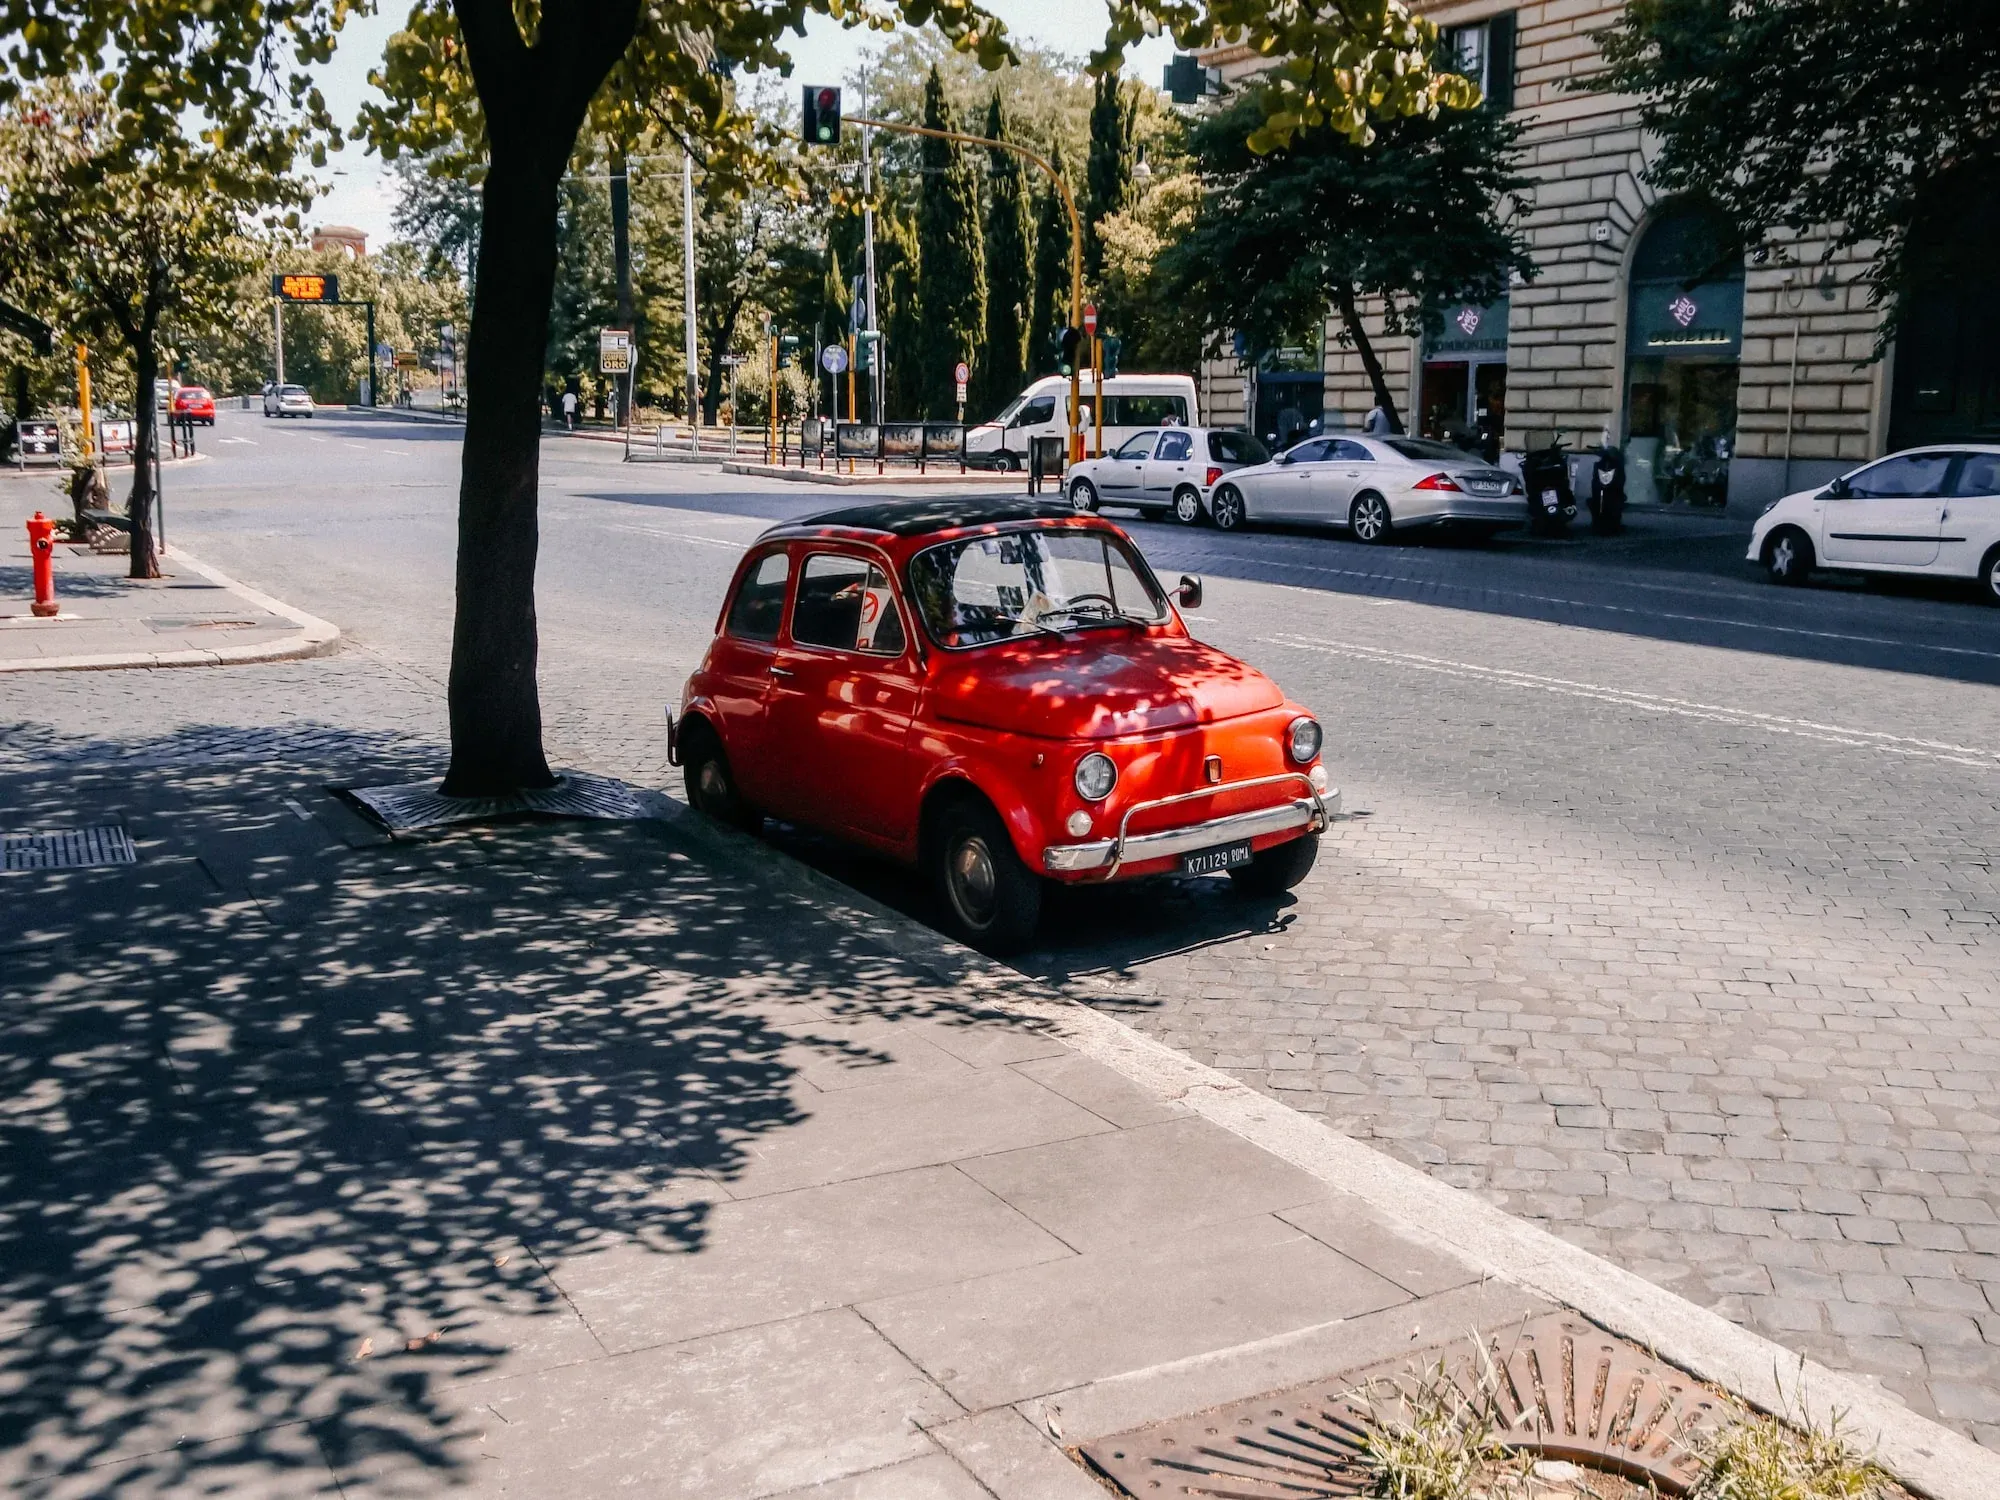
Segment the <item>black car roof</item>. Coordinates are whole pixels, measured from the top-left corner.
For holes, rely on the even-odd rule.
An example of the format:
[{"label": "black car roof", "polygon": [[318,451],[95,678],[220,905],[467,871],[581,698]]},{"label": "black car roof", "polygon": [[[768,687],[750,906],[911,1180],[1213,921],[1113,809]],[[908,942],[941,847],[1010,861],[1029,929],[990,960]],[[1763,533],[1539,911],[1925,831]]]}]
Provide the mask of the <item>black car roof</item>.
[{"label": "black car roof", "polygon": [[1021,496],[950,496],[879,502],[842,508],[783,523],[772,532],[834,528],[879,532],[906,537],[964,527],[1009,522],[1073,518],[1076,513],[1068,506]]}]

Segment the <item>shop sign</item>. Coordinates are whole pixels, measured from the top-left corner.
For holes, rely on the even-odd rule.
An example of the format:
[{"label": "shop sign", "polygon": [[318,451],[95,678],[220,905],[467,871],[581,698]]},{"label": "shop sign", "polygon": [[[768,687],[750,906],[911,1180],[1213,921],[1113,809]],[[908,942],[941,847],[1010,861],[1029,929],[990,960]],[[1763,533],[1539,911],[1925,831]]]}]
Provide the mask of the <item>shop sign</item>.
[{"label": "shop sign", "polygon": [[1504,352],[1508,346],[1509,298],[1503,297],[1490,304],[1460,304],[1447,308],[1440,333],[1428,341],[1427,354],[1433,356],[1487,352]]},{"label": "shop sign", "polygon": [[1677,281],[1649,283],[1633,285],[1628,349],[1635,356],[1735,357],[1740,353],[1744,287],[1740,281],[1711,282],[1689,287]]}]

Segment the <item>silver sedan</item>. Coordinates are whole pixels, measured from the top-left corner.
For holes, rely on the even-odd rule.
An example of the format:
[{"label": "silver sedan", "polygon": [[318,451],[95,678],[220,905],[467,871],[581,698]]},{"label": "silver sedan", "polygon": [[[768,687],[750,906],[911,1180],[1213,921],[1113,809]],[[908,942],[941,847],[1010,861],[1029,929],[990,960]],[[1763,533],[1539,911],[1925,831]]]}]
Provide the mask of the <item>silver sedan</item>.
[{"label": "silver sedan", "polygon": [[1431,526],[1453,526],[1490,533],[1524,524],[1528,514],[1525,492],[1516,477],[1454,446],[1422,438],[1338,436],[1308,439],[1266,464],[1240,469],[1224,477],[1210,495],[1209,512],[1216,526],[1227,531],[1255,521],[1345,526],[1358,542],[1385,542],[1393,532]]}]

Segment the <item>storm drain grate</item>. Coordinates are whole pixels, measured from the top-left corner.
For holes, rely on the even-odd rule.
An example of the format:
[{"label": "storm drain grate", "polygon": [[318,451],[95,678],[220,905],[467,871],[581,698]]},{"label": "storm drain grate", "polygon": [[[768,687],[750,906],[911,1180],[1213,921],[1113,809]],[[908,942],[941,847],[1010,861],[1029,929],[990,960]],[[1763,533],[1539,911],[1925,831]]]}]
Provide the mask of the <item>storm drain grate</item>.
[{"label": "storm drain grate", "polygon": [[640,819],[647,815],[629,785],[614,779],[572,772],[561,774],[553,787],[496,797],[446,797],[430,782],[384,787],[346,789],[347,794],[366,807],[391,831],[408,831],[460,822],[484,821],[507,815],[528,813],[610,820]]},{"label": "storm drain grate", "polygon": [[42,833],[13,833],[0,835],[0,870],[73,869],[137,863],[137,854],[123,826],[109,826],[79,830]]},{"label": "storm drain grate", "polygon": [[[1497,1404],[1503,1444],[1656,1486],[1661,1495],[1684,1494],[1697,1466],[1689,1442],[1729,1414],[1728,1402],[1695,1380],[1573,1314],[1552,1314],[1489,1342],[1487,1351],[1497,1376]],[[1412,1369],[1406,1360],[1086,1444],[1079,1450],[1088,1463],[1130,1495],[1227,1497],[1231,1500],[1346,1500],[1369,1491],[1372,1478],[1363,1457],[1372,1383],[1393,1381]],[[1475,1361],[1469,1349],[1446,1361],[1453,1379],[1470,1399],[1478,1399]]]}]

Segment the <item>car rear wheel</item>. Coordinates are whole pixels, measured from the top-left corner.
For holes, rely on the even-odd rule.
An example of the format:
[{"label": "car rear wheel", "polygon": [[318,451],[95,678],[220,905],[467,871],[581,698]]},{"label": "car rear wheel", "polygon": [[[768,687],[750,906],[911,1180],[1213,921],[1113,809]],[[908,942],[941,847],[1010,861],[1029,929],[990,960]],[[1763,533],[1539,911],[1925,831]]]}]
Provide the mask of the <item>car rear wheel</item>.
[{"label": "car rear wheel", "polygon": [[1174,520],[1183,525],[1192,526],[1199,525],[1204,517],[1198,491],[1191,487],[1183,487],[1174,494],[1171,512]]},{"label": "car rear wheel", "polygon": [[1369,492],[1356,497],[1350,508],[1349,525],[1355,539],[1368,545],[1387,541],[1393,526],[1388,505],[1380,495]]},{"label": "car rear wheel", "polygon": [[968,796],[948,807],[941,816],[933,846],[933,876],[949,930],[969,945],[994,956],[1018,952],[1032,941],[1040,918],[1042,883],[1020,859],[1000,818],[990,807]]},{"label": "car rear wheel", "polygon": [[1813,548],[1808,537],[1799,528],[1786,526],[1775,531],[1765,545],[1764,560],[1768,576],[1773,583],[1801,586],[1809,580],[1814,564]]},{"label": "car rear wheel", "polygon": [[1294,888],[1304,881],[1315,863],[1319,839],[1316,834],[1308,834],[1254,854],[1250,864],[1233,869],[1228,872],[1237,889],[1246,894],[1257,896],[1274,896]]},{"label": "car rear wheel", "polygon": [[1073,510],[1079,513],[1095,512],[1098,508],[1099,502],[1098,492],[1088,479],[1077,479],[1069,488],[1069,498]]},{"label": "car rear wheel", "polygon": [[1247,519],[1245,505],[1240,491],[1234,485],[1225,485],[1217,489],[1212,498],[1210,510],[1211,518],[1218,529],[1225,531],[1231,531],[1241,528]]},{"label": "car rear wheel", "polygon": [[999,455],[996,466],[1001,472],[1010,473],[1019,473],[1022,467],[1020,459],[1010,452],[1003,451]]},{"label": "car rear wheel", "polygon": [[698,721],[685,738],[682,760],[686,791],[690,805],[714,821],[754,834],[762,827],[762,816],[746,803],[738,790],[725,752],[714,732]]},{"label": "car rear wheel", "polygon": [[1982,564],[1979,575],[1983,598],[1989,604],[2000,606],[2000,545],[1996,547],[1987,554]]}]

